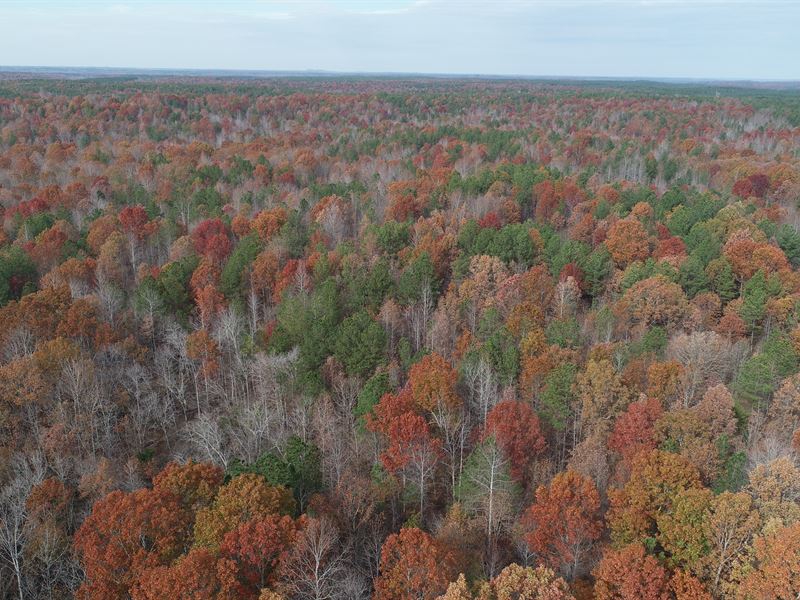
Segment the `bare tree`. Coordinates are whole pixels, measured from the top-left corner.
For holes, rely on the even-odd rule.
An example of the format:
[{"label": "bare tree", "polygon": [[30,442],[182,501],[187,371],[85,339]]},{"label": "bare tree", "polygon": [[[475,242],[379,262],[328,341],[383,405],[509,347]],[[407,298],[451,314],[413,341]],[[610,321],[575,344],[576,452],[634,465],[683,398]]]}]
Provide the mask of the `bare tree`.
[{"label": "bare tree", "polygon": [[5,336],[5,345],[3,349],[3,353],[7,361],[11,361],[15,359],[30,355],[35,350],[36,341],[32,333],[28,327],[23,325],[16,328]]},{"label": "bare tree", "polygon": [[510,476],[508,461],[494,440],[490,438],[477,446],[468,459],[460,483],[459,495],[467,510],[480,517],[484,521],[485,535],[484,567],[487,578],[493,577],[498,569],[498,553],[497,548],[498,534],[510,525],[514,514],[514,506],[515,486]]},{"label": "bare tree", "polygon": [[491,408],[499,400],[499,385],[489,362],[482,354],[477,360],[466,361],[464,368],[464,377],[468,392],[468,403],[473,413],[479,416],[481,423],[485,424],[488,413]]},{"label": "bare tree", "polygon": [[452,496],[455,500],[457,483],[463,469],[467,440],[470,430],[468,413],[461,407],[457,409],[451,409],[440,403],[432,413],[432,417],[442,437],[442,445],[448,459],[448,466],[450,473],[450,482]]},{"label": "bare tree", "polygon": [[212,462],[226,469],[232,457],[228,448],[229,444],[225,438],[225,434],[217,419],[207,414],[202,414],[185,426],[184,437],[195,451],[199,455],[205,460]]},{"label": "bare tree", "polygon": [[355,426],[354,422],[350,419],[344,419],[339,413],[332,400],[325,396],[317,399],[314,408],[314,428],[316,432],[316,439],[322,454],[323,472],[327,484],[333,487],[338,485],[351,460],[351,442]]},{"label": "bare tree", "polygon": [[420,299],[406,309],[405,313],[409,323],[411,330],[413,345],[415,352],[421,350],[427,337],[428,326],[434,309],[434,300],[430,282],[426,281],[422,286],[420,293]]},{"label": "bare tree", "polygon": [[229,426],[225,428],[227,433],[226,438],[230,441],[231,453],[246,462],[251,463],[255,462],[260,455],[274,446],[274,439],[269,435],[272,429],[269,415],[263,404],[255,403],[247,405],[236,412]]},{"label": "bare tree", "polygon": [[577,300],[580,296],[580,290],[573,276],[569,276],[557,284],[555,291],[554,300],[556,307],[556,311],[559,319],[563,319],[565,316],[570,315],[574,311]]},{"label": "bare tree", "polygon": [[17,454],[12,460],[12,478],[0,491],[0,554],[7,563],[12,571],[19,600],[25,600],[27,588],[24,565],[29,539],[29,532],[26,526],[27,510],[26,501],[32,488],[44,479],[45,465],[43,457],[38,453],[27,457]]},{"label": "bare tree", "polygon": [[338,531],[333,523],[324,517],[320,519],[310,519],[297,538],[290,559],[286,561],[287,570],[283,579],[285,588],[291,598],[298,600],[343,600],[352,596],[345,595],[350,591],[343,587],[346,572],[344,557],[347,549],[341,544]]},{"label": "bare tree", "polygon": [[100,448],[109,444],[115,419],[114,410],[108,398],[101,388],[93,362],[87,359],[68,360],[63,366],[57,388],[58,395],[62,400],[59,405],[61,420],[76,437],[84,451],[94,454]]},{"label": "bare tree", "polygon": [[97,278],[96,294],[105,317],[108,322],[114,322],[116,316],[122,308],[124,304],[124,295],[113,283],[109,282],[102,272],[98,271]]},{"label": "bare tree", "polygon": [[34,589],[30,590],[30,598],[38,598],[50,600],[61,597],[65,591],[70,591],[77,587],[81,577],[81,573],[72,555],[69,540],[63,531],[58,528],[46,524],[37,529],[35,547],[29,555],[27,567],[31,580],[35,581]]},{"label": "bare tree", "polygon": [[696,399],[708,385],[716,381],[725,382],[730,372],[732,352],[731,342],[712,331],[696,331],[689,334],[681,333],[671,339],[668,346],[668,354],[683,365],[684,371],[683,391],[681,399],[683,408],[687,408],[695,403]]}]

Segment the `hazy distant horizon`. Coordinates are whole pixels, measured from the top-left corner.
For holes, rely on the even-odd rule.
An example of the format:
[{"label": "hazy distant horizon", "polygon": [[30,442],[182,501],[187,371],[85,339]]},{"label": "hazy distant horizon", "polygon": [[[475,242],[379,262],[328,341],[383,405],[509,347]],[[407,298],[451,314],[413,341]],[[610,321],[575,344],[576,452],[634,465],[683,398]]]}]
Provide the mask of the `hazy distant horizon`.
[{"label": "hazy distant horizon", "polygon": [[11,0],[0,4],[0,55],[7,64],[30,69],[43,64],[71,68],[312,72],[355,74],[480,75],[516,78],[552,78],[667,79],[732,81],[800,81],[800,39],[795,30],[800,18],[800,2],[793,0],[501,0],[489,3],[472,0],[237,0],[219,4],[181,0],[155,2],[148,0],[45,0],[31,1]]},{"label": "hazy distant horizon", "polygon": [[694,77],[635,75],[628,76],[606,75],[548,75],[501,73],[478,73],[391,71],[336,71],[320,69],[284,70],[224,68],[193,68],[110,66],[17,65],[0,65],[0,74],[63,75],[106,77],[118,74],[149,76],[159,76],[240,77],[245,79],[272,78],[332,77],[399,78],[501,80],[564,82],[642,82],[688,84],[800,84],[800,78],[776,79]]}]

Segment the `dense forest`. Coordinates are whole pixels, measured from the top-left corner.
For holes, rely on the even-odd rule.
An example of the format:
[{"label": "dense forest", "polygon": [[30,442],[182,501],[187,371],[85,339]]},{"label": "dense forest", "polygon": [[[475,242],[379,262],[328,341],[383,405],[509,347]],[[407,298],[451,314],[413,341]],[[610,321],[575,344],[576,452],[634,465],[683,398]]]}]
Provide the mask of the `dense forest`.
[{"label": "dense forest", "polygon": [[800,595],[800,92],[778,90],[636,83],[364,78],[107,78],[72,80],[14,78],[0,82],[0,597],[11,599],[198,600],[630,600],[791,599]]}]

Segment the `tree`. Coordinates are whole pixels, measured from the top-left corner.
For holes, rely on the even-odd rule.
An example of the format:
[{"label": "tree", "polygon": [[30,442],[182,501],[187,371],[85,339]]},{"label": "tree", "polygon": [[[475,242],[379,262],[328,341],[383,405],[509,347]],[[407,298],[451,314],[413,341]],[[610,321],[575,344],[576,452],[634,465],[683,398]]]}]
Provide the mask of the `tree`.
[{"label": "tree", "polygon": [[383,544],[378,576],[375,580],[374,600],[432,600],[444,593],[455,572],[453,558],[450,552],[428,534],[418,528],[403,528],[399,533],[390,535]]},{"label": "tree", "polygon": [[688,334],[682,333],[674,336],[670,341],[666,352],[682,365],[682,395],[681,399],[684,409],[694,404],[699,393],[707,386],[710,381],[723,375],[731,360],[731,343],[717,333],[709,331],[695,331]]},{"label": "tree", "polygon": [[[329,354],[334,340],[334,332],[339,319],[339,306],[336,282],[332,278],[328,278],[314,288],[309,297],[306,290],[294,295],[286,295],[278,308],[277,325],[270,342],[275,349],[281,352],[287,352],[295,346],[299,347],[299,380],[315,392],[321,386],[320,367]],[[299,269],[297,273],[305,272]]]},{"label": "tree", "polygon": [[236,578],[237,567],[234,562],[228,559],[219,559],[211,552],[205,549],[194,549],[169,566],[160,566],[147,569],[142,572],[133,588],[130,596],[131,600],[160,600],[167,598],[178,600],[244,600],[256,597],[240,586]]},{"label": "tree", "polygon": [[461,363],[461,370],[465,385],[468,390],[467,403],[472,412],[477,415],[480,422],[485,425],[490,409],[500,395],[497,379],[487,358],[482,353],[469,353]]},{"label": "tree", "polygon": [[396,290],[397,298],[402,304],[407,305],[411,304],[423,298],[426,293],[433,295],[437,292],[438,282],[435,273],[433,264],[427,252],[422,254],[409,264],[404,269],[398,281]]},{"label": "tree", "polygon": [[538,418],[529,404],[517,401],[508,400],[499,403],[492,408],[487,417],[484,436],[493,436],[500,449],[510,461],[510,472],[516,481],[524,485],[528,478],[528,467],[531,460],[544,453],[547,443],[541,431]]},{"label": "tree", "polygon": [[655,431],[655,424],[663,413],[661,402],[652,398],[646,398],[629,405],[625,412],[620,415],[615,422],[614,427],[608,439],[608,448],[620,454],[625,461],[629,462],[637,455],[642,452],[647,452],[656,448],[657,442]]},{"label": "tree", "polygon": [[194,513],[200,508],[209,505],[213,500],[223,482],[223,472],[220,467],[206,463],[198,463],[190,461],[185,464],[172,462],[166,465],[162,471],[153,478],[153,489],[168,492],[178,497],[184,507]]},{"label": "tree", "polygon": [[703,265],[696,257],[688,257],[681,265],[679,269],[679,282],[689,299],[693,298],[700,293],[708,290],[710,284]]},{"label": "tree", "polygon": [[455,388],[457,377],[457,373],[444,358],[435,353],[425,356],[411,367],[408,376],[408,382],[414,401],[419,408],[425,411],[433,411],[440,407],[455,408],[460,405],[461,401],[456,392]]},{"label": "tree", "polygon": [[167,565],[180,555],[189,542],[191,529],[191,514],[180,505],[179,497],[167,491],[140,489],[128,494],[118,491],[113,492],[94,504],[92,511],[75,534],[74,545],[86,574],[86,579],[78,591],[78,596],[87,599],[117,599],[124,600],[143,569]]},{"label": "tree", "polygon": [[736,597],[745,600],[765,600],[773,598],[796,598],[800,592],[800,522],[796,522],[788,526],[781,527],[755,539],[753,546],[755,562],[753,570],[748,574],[736,592]]},{"label": "tree", "polygon": [[670,580],[670,588],[673,593],[676,600],[712,600],[712,595],[706,591],[705,586],[695,577],[685,572],[679,570],[675,572]]},{"label": "tree", "polygon": [[288,488],[269,485],[264,478],[258,475],[245,473],[234,478],[222,487],[211,505],[200,509],[196,516],[194,527],[194,546],[207,548],[213,551],[217,550],[223,542],[224,535],[234,530],[242,524],[256,518],[263,518],[273,515],[284,515],[294,511],[294,501]]},{"label": "tree", "polygon": [[36,268],[32,260],[21,248],[15,246],[7,249],[0,249],[0,307],[5,306],[9,301],[19,299],[25,292],[35,290],[36,276]]},{"label": "tree", "polygon": [[613,265],[610,253],[604,244],[593,250],[582,262],[581,267],[584,273],[586,290],[592,297],[598,297],[602,294],[606,280],[613,270]]},{"label": "tree", "polygon": [[179,320],[186,321],[193,307],[190,286],[192,274],[198,263],[198,259],[194,255],[181,260],[172,262],[163,267],[159,273],[156,282],[156,287],[164,310],[171,314],[175,314]]},{"label": "tree", "polygon": [[566,582],[549,569],[543,566],[533,567],[523,567],[517,564],[511,564],[503,569],[500,573],[489,582],[483,585],[474,600],[574,600]]},{"label": "tree", "polygon": [[720,469],[731,451],[731,443],[735,441],[735,435],[737,429],[733,398],[724,386],[721,384],[708,389],[699,404],[688,409],[674,410],[664,415],[656,425],[656,433],[662,447],[678,453],[697,468],[706,482],[716,481],[720,474]]},{"label": "tree", "polygon": [[783,251],[793,267],[800,267],[800,233],[794,227],[789,224],[783,224],[777,231],[776,240],[779,246]]},{"label": "tree", "polygon": [[275,252],[268,250],[264,250],[257,255],[252,264],[250,276],[250,280],[251,286],[265,302],[271,303],[272,296],[280,269],[280,265],[278,257]]},{"label": "tree", "polygon": [[789,456],[782,456],[768,463],[758,465],[750,471],[747,490],[752,497],[754,505],[764,523],[776,519],[786,524],[796,520],[800,520],[800,507],[796,501],[800,496],[800,470]]},{"label": "tree", "polygon": [[496,572],[496,547],[498,534],[509,524],[513,514],[513,503],[518,490],[511,475],[509,462],[493,438],[489,436],[470,453],[461,475],[456,495],[469,513],[479,516],[484,523],[486,539],[484,551],[486,565],[485,570],[490,576]]},{"label": "tree", "polygon": [[357,402],[353,409],[354,415],[358,418],[361,425],[366,425],[366,420],[368,416],[372,414],[373,409],[378,403],[384,394],[388,393],[390,389],[388,374],[384,371],[380,371],[368,379],[365,383],[358,396]]},{"label": "tree", "polygon": [[665,570],[654,557],[647,555],[643,546],[639,544],[630,544],[618,550],[608,549],[593,572],[595,579],[595,599],[600,600],[669,600],[669,579]]},{"label": "tree", "polygon": [[335,526],[329,518],[322,517],[318,519],[307,519],[304,525],[297,533],[291,553],[283,564],[281,570],[282,574],[281,587],[287,590],[293,597],[304,598],[311,600],[326,600],[343,597],[345,570],[345,548]]},{"label": "tree", "polygon": [[295,500],[301,511],[305,509],[310,496],[322,489],[322,474],[321,470],[322,458],[319,448],[311,443],[305,442],[297,436],[291,436],[287,441],[283,450],[279,453],[270,451],[262,454],[255,462],[248,464],[236,460],[227,470],[228,477],[234,477],[243,473],[254,473],[263,476],[269,484],[275,486],[282,486],[291,489]]},{"label": "tree", "polygon": [[725,258],[731,266],[734,274],[739,281],[743,281],[751,278],[758,269],[755,263],[752,259],[755,251],[759,244],[754,240],[750,231],[745,229],[741,229],[732,233],[728,238],[723,249],[723,254]]},{"label": "tree", "polygon": [[380,259],[370,268],[366,265],[351,265],[343,275],[346,281],[346,303],[349,308],[355,311],[363,309],[373,312],[378,310],[386,298],[388,293],[394,284],[388,260]]},{"label": "tree", "polygon": [[127,247],[127,241],[121,232],[113,231],[101,246],[97,262],[97,273],[100,278],[120,288],[125,289],[130,281],[132,273],[132,267],[129,260],[129,253]]},{"label": "tree", "polygon": [[370,375],[383,358],[386,345],[386,335],[382,327],[363,310],[343,320],[338,328],[334,345],[334,354],[344,366],[349,374],[364,376]]},{"label": "tree", "polygon": [[645,173],[649,182],[651,182],[655,180],[658,174],[658,162],[652,154],[648,154],[645,158]]},{"label": "tree", "polygon": [[298,524],[290,517],[273,514],[262,518],[258,517],[242,523],[235,529],[225,534],[220,547],[221,555],[233,561],[238,567],[238,579],[255,595],[259,589],[269,587],[277,580],[280,568],[288,559],[302,523]]},{"label": "tree", "polygon": [[200,317],[201,326],[204,328],[210,328],[218,315],[222,312],[225,307],[225,298],[212,284],[195,291],[195,300]]},{"label": "tree", "polygon": [[195,250],[199,255],[207,256],[213,259],[216,264],[221,264],[227,257],[230,253],[232,245],[228,236],[228,230],[224,223],[219,219],[208,219],[198,224],[192,233],[192,239]]},{"label": "tree", "polygon": [[381,455],[382,463],[389,472],[401,474],[417,485],[419,497],[419,507],[420,517],[424,519],[424,514],[426,491],[426,484],[433,475],[435,471],[438,459],[441,454],[441,442],[431,434],[430,429],[425,419],[418,415],[407,411],[391,421],[388,430],[389,446]]},{"label": "tree", "polygon": [[724,302],[729,302],[738,296],[739,290],[732,268],[729,261],[723,257],[711,261],[706,269],[711,281],[712,288]]},{"label": "tree", "polygon": [[741,198],[746,198],[750,197],[754,195],[752,184],[749,178],[739,178],[734,184],[732,188],[732,193],[737,196]]},{"label": "tree", "polygon": [[115,339],[115,334],[109,324],[103,321],[97,301],[93,298],[81,298],[73,300],[60,322],[56,334],[63,337],[75,339],[83,343],[84,347],[99,349],[111,343]]},{"label": "tree", "polygon": [[703,533],[708,545],[708,553],[703,562],[703,569],[711,588],[720,596],[736,587],[731,582],[731,571],[745,553],[753,535],[760,524],[759,514],[753,509],[751,496],[744,492],[735,493],[724,492],[713,499],[709,513],[703,524]]},{"label": "tree", "polygon": [[396,221],[387,221],[375,229],[376,240],[381,251],[387,254],[396,254],[409,244],[410,237],[409,227],[407,223],[399,223]]},{"label": "tree", "polygon": [[572,318],[552,321],[546,326],[546,336],[548,343],[564,348],[575,348],[580,346],[580,327],[576,319]]},{"label": "tree", "polygon": [[463,573],[461,573],[456,581],[450,583],[445,593],[437,598],[436,600],[474,600],[474,595],[470,592]]},{"label": "tree", "polygon": [[626,219],[618,221],[610,227],[605,243],[614,261],[618,266],[623,268],[635,261],[647,259],[649,252],[649,242],[647,232],[639,221],[635,219]]},{"label": "tree", "polygon": [[688,308],[686,297],[680,286],[670,281],[662,275],[657,275],[638,282],[628,289],[618,303],[617,310],[629,320],[647,326],[660,325],[669,327],[679,323],[686,315]]},{"label": "tree", "polygon": [[622,378],[615,370],[610,360],[603,358],[598,360],[591,359],[587,362],[584,370],[577,375],[574,388],[577,399],[580,403],[580,420],[581,428],[587,433],[597,428],[603,427],[606,420],[613,418],[623,410],[629,400],[630,393],[623,383]]},{"label": "tree", "polygon": [[[511,384],[516,378],[519,368],[519,354],[516,341],[507,329],[501,326],[496,328],[488,337],[485,341],[481,349],[481,353],[487,356],[493,369],[499,376],[500,381],[505,385]],[[567,325],[567,331],[569,331],[569,325]]]},{"label": "tree", "polygon": [[768,426],[771,433],[783,439],[789,439],[800,426],[800,374],[795,374],[785,379],[776,392],[769,406],[767,415],[768,419]]},{"label": "tree", "polygon": [[670,511],[678,494],[688,489],[701,487],[699,471],[687,461],[678,455],[658,450],[636,456],[633,461],[630,479],[622,489],[609,492],[611,506],[607,514],[612,541],[618,546],[635,542],[643,543],[650,538],[655,538],[658,532],[657,523],[660,516]]},{"label": "tree", "polygon": [[150,233],[154,231],[154,227],[147,227],[150,221],[150,217],[141,205],[125,206],[119,213],[119,221],[123,231],[128,235],[130,250],[130,256],[131,262],[134,267],[138,264],[137,255],[137,251],[138,247]]},{"label": "tree", "polygon": [[20,600],[24,600],[28,591],[27,579],[29,574],[28,561],[33,562],[35,545],[34,534],[31,521],[37,516],[37,510],[32,497],[43,484],[44,466],[35,456],[31,459],[25,458],[18,452],[7,465],[9,477],[0,490],[0,556],[3,560],[0,572],[4,573],[4,587],[9,599],[13,593]]},{"label": "tree", "polygon": [[786,337],[778,333],[774,333],[769,336],[759,352],[744,361],[741,365],[733,386],[737,394],[737,399],[747,401],[747,406],[765,407],[781,379],[796,372],[798,368],[798,353]]},{"label": "tree", "polygon": [[42,372],[31,358],[22,358],[11,361],[5,365],[0,366],[0,406],[30,407],[44,402],[51,395],[51,388]]},{"label": "tree", "polygon": [[[653,253],[653,258],[657,259],[672,258],[682,258],[686,256],[686,245],[680,237],[673,236],[667,237],[660,237]],[[691,257],[692,261],[702,270],[704,265],[698,258]],[[686,260],[681,266],[690,260]]]},{"label": "tree", "polygon": [[247,273],[250,266],[262,250],[257,235],[251,234],[242,239],[230,254],[222,269],[220,276],[220,291],[230,300],[243,299],[246,294]]},{"label": "tree", "polygon": [[679,492],[673,500],[671,510],[660,514],[657,518],[658,533],[657,538],[659,544],[664,549],[668,565],[698,572],[700,564],[707,554],[708,544],[704,534],[704,525],[714,494],[706,488],[691,488]]},{"label": "tree", "polygon": [[731,265],[734,274],[739,281],[745,281],[753,277],[757,271],[762,270],[767,275],[787,269],[789,264],[782,250],[770,244],[758,242],[753,239],[751,232],[744,230],[739,230],[730,235],[724,247],[724,256]]},{"label": "tree", "polygon": [[767,584],[796,554],[789,546],[759,559],[754,542],[800,521],[800,159],[797,150],[800,102],[784,93],[708,104],[651,90],[588,90],[520,83],[275,82],[26,81],[0,76],[0,596],[25,600],[199,598],[258,600],[363,600],[371,595],[384,541],[402,525],[420,527],[454,556],[464,576],[449,589],[450,600],[565,596],[564,578],[576,599],[588,600],[603,549],[645,548],[627,574],[648,593],[645,579],[655,572],[670,600],[733,598],[751,574],[769,571],[746,594],[771,598],[784,593]]},{"label": "tree", "polygon": [[750,331],[754,331],[764,318],[766,310],[766,302],[768,297],[767,286],[767,282],[763,271],[759,270],[745,283],[742,292],[742,304],[739,313]]},{"label": "tree", "polygon": [[201,362],[201,371],[206,382],[206,388],[208,388],[208,379],[217,374],[219,367],[220,350],[216,341],[208,333],[205,329],[201,329],[190,334],[186,339],[186,355],[189,359]]},{"label": "tree", "polygon": [[552,428],[558,431],[565,431],[572,409],[573,394],[572,389],[576,378],[577,368],[574,363],[564,363],[551,370],[544,379],[544,386],[537,409],[542,416]]},{"label": "tree", "polygon": [[600,537],[602,530],[600,515],[600,498],[597,490],[590,479],[570,470],[556,475],[548,486],[541,486],[536,490],[535,501],[523,514],[521,521],[525,541],[531,551],[553,569],[557,569],[569,580],[580,574],[580,569],[589,557],[593,545]]},{"label": "tree", "polygon": [[288,468],[289,479],[284,484],[292,490],[296,501],[302,511],[305,507],[309,497],[313,494],[318,492],[323,488],[322,477],[322,454],[317,446],[312,443],[304,441],[297,436],[291,436],[286,444],[285,453],[285,461]]},{"label": "tree", "polygon": [[260,212],[254,217],[250,223],[253,232],[257,234],[261,241],[265,244],[269,242],[275,234],[279,232],[281,228],[287,220],[287,214],[285,209],[281,207],[277,207],[273,209],[267,209]]}]

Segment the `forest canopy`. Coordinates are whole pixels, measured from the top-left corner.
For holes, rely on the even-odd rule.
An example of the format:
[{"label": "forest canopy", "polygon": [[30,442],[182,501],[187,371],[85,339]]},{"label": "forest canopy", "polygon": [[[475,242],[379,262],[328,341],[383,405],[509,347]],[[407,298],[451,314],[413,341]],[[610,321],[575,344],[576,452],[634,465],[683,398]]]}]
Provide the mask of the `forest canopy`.
[{"label": "forest canopy", "polygon": [[0,80],[0,597],[84,599],[424,600],[790,598],[800,593],[800,99],[791,91],[641,83],[369,78],[132,78]]}]

